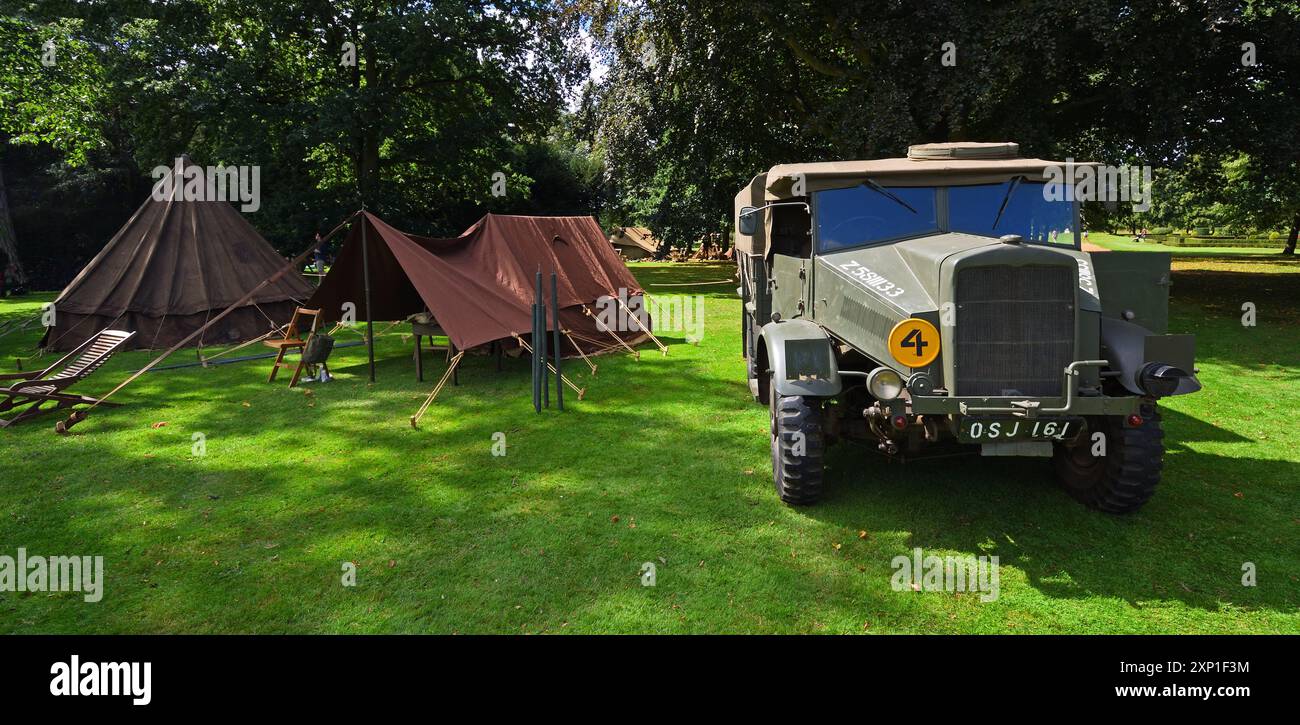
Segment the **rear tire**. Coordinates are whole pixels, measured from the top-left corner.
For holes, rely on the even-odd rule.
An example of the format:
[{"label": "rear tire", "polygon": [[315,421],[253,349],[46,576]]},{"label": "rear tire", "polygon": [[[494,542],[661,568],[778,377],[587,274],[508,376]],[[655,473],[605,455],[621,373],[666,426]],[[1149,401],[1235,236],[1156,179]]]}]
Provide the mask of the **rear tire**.
[{"label": "rear tire", "polygon": [[[1073,446],[1056,444],[1053,459],[1059,482],[1072,497],[1092,508],[1115,514],[1129,513],[1138,510],[1153,496],[1161,477],[1164,446],[1159,414],[1153,410],[1150,415],[1144,415],[1143,425],[1134,428],[1125,426],[1123,417],[1112,416],[1089,418],[1090,430]],[[1092,457],[1092,434],[1098,431],[1105,435],[1106,448],[1104,457]]]},{"label": "rear tire", "polygon": [[820,500],[823,491],[825,440],[820,399],[801,396],[780,396],[775,389],[775,382],[771,381],[768,388],[771,419],[771,450],[774,484],[780,499],[789,505],[808,505]]}]

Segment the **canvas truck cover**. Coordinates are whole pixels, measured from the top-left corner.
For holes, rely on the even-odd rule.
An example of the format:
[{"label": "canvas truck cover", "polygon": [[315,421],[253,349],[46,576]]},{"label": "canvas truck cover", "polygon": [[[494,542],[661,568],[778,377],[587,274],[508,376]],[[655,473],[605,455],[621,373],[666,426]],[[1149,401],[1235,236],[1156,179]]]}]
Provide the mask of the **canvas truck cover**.
[{"label": "canvas truck cover", "polygon": [[766,199],[771,200],[789,198],[796,179],[802,179],[805,190],[812,191],[846,186],[871,178],[886,186],[925,186],[956,183],[967,184],[1000,182],[1021,175],[1034,179],[1042,179],[1049,168],[1096,166],[1095,162],[1072,161],[1068,162],[1019,157],[1019,144],[1008,142],[954,142],[911,145],[905,158],[780,164],[772,167],[766,174]]}]

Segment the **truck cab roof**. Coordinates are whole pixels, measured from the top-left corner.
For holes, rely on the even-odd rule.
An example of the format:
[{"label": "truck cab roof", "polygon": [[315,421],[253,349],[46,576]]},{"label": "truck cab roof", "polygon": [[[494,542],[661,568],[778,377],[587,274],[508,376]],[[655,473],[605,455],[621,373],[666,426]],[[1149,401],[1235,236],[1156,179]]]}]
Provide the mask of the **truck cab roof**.
[{"label": "truck cab roof", "polygon": [[848,186],[868,178],[888,186],[929,186],[963,184],[997,183],[1019,176],[1042,179],[1047,168],[1093,166],[1094,162],[1058,161],[1020,157],[1018,144],[1011,142],[956,142],[912,145],[906,157],[897,158],[780,164],[773,166],[764,176],[764,195],[767,200],[787,199],[818,190]]}]

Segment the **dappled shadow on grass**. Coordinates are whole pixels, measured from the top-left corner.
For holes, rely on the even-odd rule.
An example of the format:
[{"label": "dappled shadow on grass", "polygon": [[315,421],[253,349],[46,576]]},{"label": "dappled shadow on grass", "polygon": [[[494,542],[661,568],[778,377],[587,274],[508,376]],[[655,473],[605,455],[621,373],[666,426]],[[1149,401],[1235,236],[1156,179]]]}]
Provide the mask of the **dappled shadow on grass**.
[{"label": "dappled shadow on grass", "polygon": [[[296,610],[292,601],[264,604],[260,598],[277,589],[277,568],[318,571],[319,584],[288,587],[297,597],[313,591],[326,598],[341,596],[330,572],[368,546],[330,542],[392,541],[409,548],[429,538],[439,557],[416,568],[418,580],[408,579],[411,561],[389,578],[380,561],[363,562],[365,575],[384,578],[385,595],[404,599],[434,590],[462,597],[482,596],[502,571],[522,578],[530,562],[514,549],[535,547],[537,518],[558,516],[579,529],[545,542],[551,562],[574,585],[539,597],[551,611],[600,611],[611,570],[635,584],[638,561],[624,562],[625,552],[602,544],[610,509],[628,507],[628,492],[654,486],[658,478],[678,480],[669,470],[694,465],[705,473],[691,483],[702,488],[720,485],[708,463],[665,459],[664,441],[692,433],[698,423],[725,419],[739,404],[729,393],[744,387],[691,371],[699,362],[648,354],[642,362],[603,359],[600,377],[579,376],[591,390],[590,401],[568,400],[570,410],[534,414],[529,403],[527,366],[518,362],[498,375],[493,359],[469,359],[462,388],[446,388],[418,432],[405,422],[432,383],[414,384],[409,364],[394,365],[374,387],[365,384],[355,354],[339,382],[296,390],[264,383],[265,361],[242,368],[190,369],[143,381],[132,397],[140,409],[98,412],[67,439],[43,439],[60,446],[95,451],[100,467],[93,473],[60,464],[47,449],[0,462],[6,480],[23,479],[35,500],[24,502],[24,511],[46,510],[41,539],[68,542],[73,550],[107,552],[116,562],[114,587],[131,590],[131,605],[102,609],[99,631],[139,630],[141,611],[149,612],[142,626],[186,631],[315,630],[339,627],[334,607],[347,608],[346,601]],[[248,620],[211,615],[205,585],[219,589]],[[642,393],[653,387],[657,404],[705,393],[686,410],[649,410]],[[460,622],[465,629],[501,630],[498,611]],[[494,432],[507,432],[510,454],[500,459],[490,456]],[[416,626],[420,603],[405,601],[398,629]],[[714,430],[708,436],[714,445],[737,446],[744,442],[733,432]],[[192,432],[205,435],[207,456],[190,455]],[[52,434],[43,426],[23,434],[32,443]],[[591,571],[605,572],[604,584],[583,584]],[[449,629],[446,616],[427,620],[430,627]],[[150,422],[167,420],[167,426],[143,432]],[[213,550],[211,569],[199,555]],[[261,541],[274,542],[277,549],[258,549]],[[687,503],[683,519],[694,518]]]},{"label": "dappled shadow on grass", "polygon": [[[1251,461],[1248,480],[1222,478],[1224,472],[1242,468],[1237,458],[1199,453],[1177,441],[1244,442],[1248,440],[1182,414],[1166,412],[1164,425],[1171,450],[1166,453],[1163,480],[1154,498],[1141,511],[1120,517],[1090,510],[1072,500],[1056,485],[1049,459],[983,458],[976,456],[893,464],[861,446],[839,446],[828,454],[828,495],[821,505],[802,510],[807,515],[845,527],[908,532],[907,541],[896,553],[909,554],[912,549],[1000,555],[1001,563],[1022,569],[1033,586],[1053,598],[1116,597],[1139,609],[1173,599],[1210,612],[1232,607],[1292,612],[1300,602],[1285,546],[1294,525],[1293,482],[1300,480],[1300,464],[1289,461]],[[1242,565],[1251,561],[1271,579],[1255,587],[1242,586]]]},{"label": "dappled shadow on grass", "polygon": [[[1126,518],[1085,510],[1054,486],[1044,461],[967,458],[890,467],[860,446],[833,450],[827,500],[816,507],[794,510],[776,505],[766,470],[727,470],[710,451],[765,450],[764,410],[750,401],[742,381],[696,371],[702,360],[671,356],[612,360],[589,384],[591,397],[560,411],[532,412],[523,366],[497,374],[490,359],[470,360],[471,384],[445,391],[417,432],[404,419],[428,387],[394,374],[372,388],[356,378],[299,391],[267,385],[252,373],[226,383],[188,421],[155,431],[158,447],[113,453],[107,414],[82,434],[84,442],[106,443],[104,466],[129,473],[73,482],[64,470],[49,495],[70,495],[75,516],[46,522],[86,548],[136,560],[116,586],[160,587],[134,607],[115,608],[98,626],[112,631],[140,629],[134,618],[147,611],[146,627],[199,631],[501,631],[573,620],[631,631],[665,627],[664,621],[620,620],[626,607],[650,597],[670,613],[708,604],[723,593],[771,603],[734,608],[718,630],[815,629],[810,615],[852,617],[852,610],[892,612],[907,595],[870,587],[837,592],[851,567],[806,553],[790,556],[801,520],[828,522],[836,529],[902,533],[897,544],[883,543],[869,575],[888,569],[888,558],[912,548],[998,554],[1048,597],[1067,599],[1116,597],[1136,608],[1172,598],[1211,612],[1223,604],[1288,612],[1295,604],[1273,581],[1247,593],[1238,584],[1240,561],[1253,561],[1272,577],[1285,562],[1260,549],[1289,523],[1264,490],[1249,490],[1247,500],[1206,496],[1188,471],[1222,470],[1232,462],[1181,451],[1169,455],[1166,483],[1146,510]],[[356,558],[370,588],[364,601],[380,613],[363,614],[335,582],[339,562]],[[165,529],[146,536],[96,522],[122,520],[121,503],[134,500],[135,518],[157,519]],[[1235,442],[1184,414],[1167,417],[1178,438]],[[154,559],[168,560],[173,530],[192,546],[176,572],[150,571]],[[637,589],[638,566],[664,555],[662,589]],[[204,611],[205,586],[220,590],[239,619]],[[190,432],[201,425],[210,449],[206,460],[189,456]],[[1263,471],[1273,483],[1296,479],[1295,464],[1277,462]],[[502,459],[489,455],[495,432],[506,432],[510,452]],[[718,566],[751,572],[740,580],[711,572]],[[445,595],[459,608],[452,615],[437,608]],[[244,438],[255,448],[226,454]],[[166,607],[149,599],[165,594],[175,601]],[[197,553],[211,549],[217,561],[210,564]],[[274,461],[258,459],[260,449],[273,451]]]},{"label": "dappled shadow on grass", "polygon": [[[127,407],[97,412],[68,438],[55,438],[50,417],[1,439],[0,478],[10,483],[0,520],[0,545],[12,549],[26,540],[50,552],[99,552],[109,557],[109,597],[91,611],[65,599],[0,598],[0,630],[25,631],[863,631],[863,618],[884,630],[971,627],[965,618],[1031,617],[1050,617],[1024,604],[987,607],[889,591],[889,558],[913,547],[998,555],[1069,616],[1096,610],[1082,605],[1118,599],[1134,610],[1173,600],[1197,609],[1199,628],[1259,628],[1261,619],[1208,618],[1220,605],[1258,612],[1293,612],[1287,541],[1297,470],[1289,461],[1257,461],[1247,470],[1216,447],[1245,445],[1245,436],[1170,409],[1165,481],[1149,506],[1135,516],[1113,517],[1084,509],[1057,488],[1044,461],[966,458],[889,467],[861,445],[832,451],[828,499],[816,508],[789,509],[775,500],[767,460],[766,411],[748,398],[735,326],[733,289],[708,291],[709,329],[701,347],[676,345],[666,358],[646,344],[639,362],[624,354],[602,356],[594,378],[579,360],[565,365],[588,397],[566,396],[567,411],[532,412],[527,360],[509,360],[499,374],[491,357],[465,357],[460,387],[446,387],[416,431],[406,422],[446,367],[442,358],[426,358],[426,382],[416,383],[410,342],[393,335],[379,341],[377,383],[367,384],[364,347],[338,350],[333,384],[265,384],[270,360],[148,374],[121,396]],[[1120,615],[1096,628],[1170,627],[1167,620]],[[131,352],[101,382],[106,388],[152,356]],[[341,561],[357,561],[361,586],[351,591],[338,584]],[[1247,592],[1240,587],[1240,563],[1257,563],[1262,586]],[[638,568],[648,560],[660,565],[659,586],[641,588]],[[710,280],[711,268],[692,277],[671,266],[661,279]],[[507,456],[490,455],[497,432],[506,434]],[[191,455],[195,432],[206,438],[207,456]],[[1078,631],[1060,622],[1039,628]]]}]

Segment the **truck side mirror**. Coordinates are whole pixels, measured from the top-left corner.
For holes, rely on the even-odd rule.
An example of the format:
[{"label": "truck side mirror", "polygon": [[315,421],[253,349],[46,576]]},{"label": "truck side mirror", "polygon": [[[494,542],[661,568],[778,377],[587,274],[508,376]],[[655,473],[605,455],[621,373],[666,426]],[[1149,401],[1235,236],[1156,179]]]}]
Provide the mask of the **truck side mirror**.
[{"label": "truck side mirror", "polygon": [[741,235],[752,236],[757,230],[758,219],[757,208],[750,206],[746,206],[741,209],[739,216],[738,230]]}]

